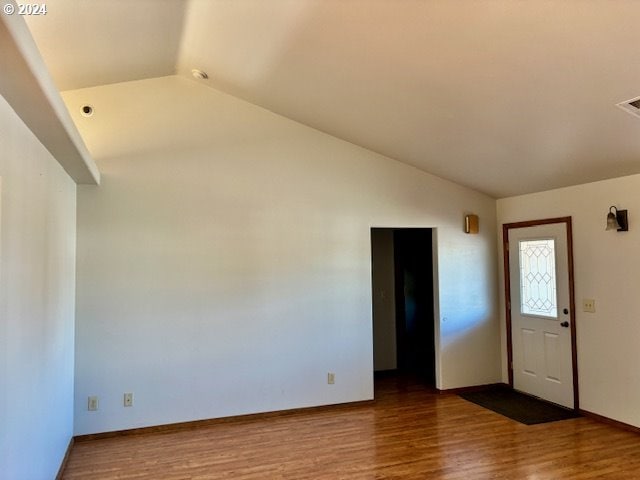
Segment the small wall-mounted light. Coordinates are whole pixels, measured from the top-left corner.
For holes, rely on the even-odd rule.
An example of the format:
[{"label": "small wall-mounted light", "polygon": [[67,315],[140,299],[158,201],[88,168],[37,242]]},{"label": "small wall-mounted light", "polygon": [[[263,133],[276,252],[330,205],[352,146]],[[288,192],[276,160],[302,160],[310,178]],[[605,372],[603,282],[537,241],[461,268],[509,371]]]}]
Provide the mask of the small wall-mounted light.
[{"label": "small wall-mounted light", "polygon": [[607,223],[606,230],[628,231],[628,225],[627,210],[618,210],[615,206],[611,206],[608,213],[607,218]]},{"label": "small wall-mounted light", "polygon": [[477,234],[479,231],[479,220],[477,215],[471,214],[467,214],[465,217],[465,233],[470,234]]}]

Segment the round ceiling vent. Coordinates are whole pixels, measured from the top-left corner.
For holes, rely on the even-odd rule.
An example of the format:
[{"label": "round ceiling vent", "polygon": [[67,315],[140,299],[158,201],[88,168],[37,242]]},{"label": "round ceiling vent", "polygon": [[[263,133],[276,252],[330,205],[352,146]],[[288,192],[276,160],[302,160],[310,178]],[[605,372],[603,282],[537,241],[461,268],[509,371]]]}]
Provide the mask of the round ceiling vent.
[{"label": "round ceiling vent", "polygon": [[191,72],[193,77],[200,80],[204,80],[208,79],[208,74],[205,72],[201,70],[197,69],[192,69]]}]

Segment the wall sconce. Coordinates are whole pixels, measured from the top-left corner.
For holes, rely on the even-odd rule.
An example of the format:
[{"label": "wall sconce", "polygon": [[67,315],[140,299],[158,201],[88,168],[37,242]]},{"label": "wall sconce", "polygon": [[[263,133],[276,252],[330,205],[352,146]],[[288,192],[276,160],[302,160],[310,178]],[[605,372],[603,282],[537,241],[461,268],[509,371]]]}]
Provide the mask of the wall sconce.
[{"label": "wall sconce", "polygon": [[612,230],[621,231],[628,231],[628,225],[627,210],[618,210],[615,206],[611,206],[608,213],[607,218],[607,222],[606,231]]},{"label": "wall sconce", "polygon": [[479,220],[477,215],[473,214],[465,215],[465,233],[470,234],[477,234],[479,231]]}]

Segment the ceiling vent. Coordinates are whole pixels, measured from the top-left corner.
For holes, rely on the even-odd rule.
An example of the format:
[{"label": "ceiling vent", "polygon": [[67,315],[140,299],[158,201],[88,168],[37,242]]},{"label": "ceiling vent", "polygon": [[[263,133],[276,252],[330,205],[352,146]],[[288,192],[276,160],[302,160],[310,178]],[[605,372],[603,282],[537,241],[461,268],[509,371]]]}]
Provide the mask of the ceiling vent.
[{"label": "ceiling vent", "polygon": [[632,99],[616,104],[618,107],[635,116],[640,118],[640,96]]}]

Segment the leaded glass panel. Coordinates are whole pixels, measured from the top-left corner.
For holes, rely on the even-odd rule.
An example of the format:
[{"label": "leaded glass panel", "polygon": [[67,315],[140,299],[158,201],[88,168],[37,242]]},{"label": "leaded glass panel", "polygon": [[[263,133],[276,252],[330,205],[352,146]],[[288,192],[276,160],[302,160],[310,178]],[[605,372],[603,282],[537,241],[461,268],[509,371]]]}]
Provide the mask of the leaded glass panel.
[{"label": "leaded glass panel", "polygon": [[537,239],[535,240],[523,240],[519,242],[520,264],[520,282],[521,290],[520,301],[522,314],[557,318],[556,270],[555,265],[555,239]]}]

